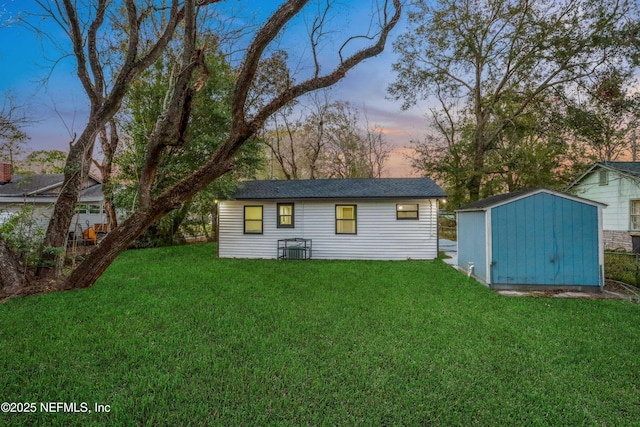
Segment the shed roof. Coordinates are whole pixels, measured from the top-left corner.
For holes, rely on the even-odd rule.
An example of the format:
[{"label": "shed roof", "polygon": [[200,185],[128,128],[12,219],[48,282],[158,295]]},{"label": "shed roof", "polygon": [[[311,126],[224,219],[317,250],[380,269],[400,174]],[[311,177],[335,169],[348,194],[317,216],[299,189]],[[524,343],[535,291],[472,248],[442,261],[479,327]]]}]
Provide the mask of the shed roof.
[{"label": "shed roof", "polygon": [[604,204],[567,194],[544,188],[531,188],[492,196],[470,203],[459,208],[456,212],[473,211],[485,210],[507,203],[539,193],[546,193],[573,200],[592,205],[606,206]]},{"label": "shed roof", "polygon": [[375,178],[341,179],[291,180],[268,180],[243,182],[236,191],[233,198],[238,200],[279,199],[347,199],[406,198],[441,198],[446,197],[446,193],[434,182],[429,178]]}]

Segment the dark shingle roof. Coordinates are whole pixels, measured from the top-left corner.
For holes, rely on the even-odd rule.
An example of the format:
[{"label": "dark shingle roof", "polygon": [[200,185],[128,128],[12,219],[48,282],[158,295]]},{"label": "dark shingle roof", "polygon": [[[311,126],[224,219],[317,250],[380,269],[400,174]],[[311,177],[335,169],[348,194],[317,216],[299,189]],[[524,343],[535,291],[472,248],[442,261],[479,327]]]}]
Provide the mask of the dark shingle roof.
[{"label": "dark shingle roof", "polygon": [[2,184],[0,184],[0,196],[11,196],[18,197],[32,194],[43,190],[47,188],[54,188],[59,185],[62,185],[64,178],[64,174],[36,174],[32,175],[13,175],[10,182]]},{"label": "dark shingle roof", "polygon": [[104,197],[102,186],[102,184],[97,184],[84,189],[80,192],[79,197],[79,201],[103,201]]},{"label": "dark shingle roof", "polygon": [[[0,185],[0,197],[48,196],[58,196],[57,190],[64,182],[64,174],[32,174],[30,175],[12,175],[11,181]],[[85,184],[87,187],[83,189],[79,195],[80,199],[91,200],[103,200],[102,185],[98,183],[96,179],[92,177]]]},{"label": "dark shingle roof", "polygon": [[458,209],[458,211],[475,210],[481,210],[488,207],[511,200],[540,190],[539,188],[531,188],[533,189],[528,189],[516,191],[509,193],[505,193],[488,197],[468,204],[463,206]]},{"label": "dark shingle roof", "polygon": [[381,178],[375,179],[364,178],[360,179],[336,179],[294,180],[248,181],[242,183],[234,194],[234,198],[239,200],[258,199],[330,199],[405,198],[441,198],[446,197],[446,193],[434,182],[428,178]]},{"label": "dark shingle roof", "polygon": [[564,191],[568,191],[580,183],[586,177],[591,175],[597,169],[602,168],[616,171],[621,174],[636,180],[640,180],[640,162],[597,162],[588,167],[590,168],[568,186]]},{"label": "dark shingle roof", "polygon": [[640,178],[640,162],[598,162],[597,165],[608,167],[633,176]]}]

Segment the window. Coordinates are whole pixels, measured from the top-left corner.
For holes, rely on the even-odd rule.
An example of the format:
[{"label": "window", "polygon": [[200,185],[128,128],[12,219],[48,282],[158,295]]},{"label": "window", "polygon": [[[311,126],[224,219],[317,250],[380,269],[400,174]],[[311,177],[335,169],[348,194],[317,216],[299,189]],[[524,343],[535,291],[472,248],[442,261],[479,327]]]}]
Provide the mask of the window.
[{"label": "window", "polygon": [[357,228],[357,209],[356,205],[336,205],[336,234],[356,234]]},{"label": "window", "polygon": [[602,168],[599,172],[599,184],[600,186],[604,186],[608,185],[609,182],[608,177],[608,171],[603,169]]},{"label": "window", "polygon": [[263,206],[244,206],[244,234],[263,234]]},{"label": "window", "polygon": [[88,205],[88,210],[89,214],[100,214],[102,213],[101,206],[99,205],[92,204]]},{"label": "window", "polygon": [[397,220],[418,220],[419,218],[418,211],[419,213],[419,204],[396,204],[396,216]]},{"label": "window", "polygon": [[77,204],[75,208],[75,213],[82,214],[87,214],[88,210],[88,208],[86,204]]},{"label": "window", "polygon": [[277,218],[277,228],[294,228],[294,203],[278,203],[277,206],[278,215]]},{"label": "window", "polygon": [[640,231],[640,200],[631,200],[630,213],[630,231]]}]

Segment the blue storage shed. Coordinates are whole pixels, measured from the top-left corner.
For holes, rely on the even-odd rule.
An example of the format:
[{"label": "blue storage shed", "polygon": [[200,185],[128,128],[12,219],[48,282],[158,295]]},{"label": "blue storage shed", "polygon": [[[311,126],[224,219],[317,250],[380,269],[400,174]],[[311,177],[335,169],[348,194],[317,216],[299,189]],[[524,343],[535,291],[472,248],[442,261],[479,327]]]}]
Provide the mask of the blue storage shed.
[{"label": "blue storage shed", "polygon": [[604,283],[604,254],[602,232],[602,210],[605,205],[588,200],[546,189],[531,189],[489,197],[457,209],[458,265],[484,283],[495,289],[545,289],[602,290]]}]

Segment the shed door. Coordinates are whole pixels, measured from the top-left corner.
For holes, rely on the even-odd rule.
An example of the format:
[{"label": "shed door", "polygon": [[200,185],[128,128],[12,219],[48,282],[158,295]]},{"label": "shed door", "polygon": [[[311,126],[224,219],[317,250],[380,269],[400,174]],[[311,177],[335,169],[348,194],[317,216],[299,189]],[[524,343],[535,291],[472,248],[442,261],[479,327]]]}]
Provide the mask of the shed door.
[{"label": "shed door", "polygon": [[492,241],[492,284],[554,285],[568,285],[599,286],[598,229],[597,207],[545,193],[541,193],[494,208],[491,213]]}]

